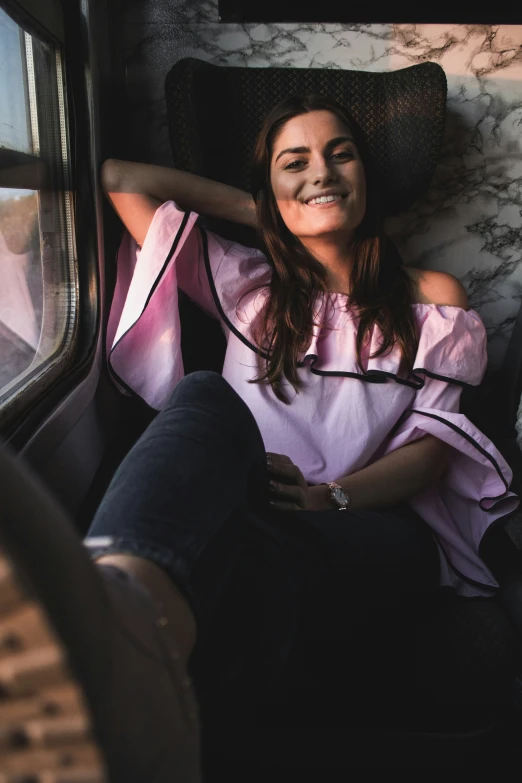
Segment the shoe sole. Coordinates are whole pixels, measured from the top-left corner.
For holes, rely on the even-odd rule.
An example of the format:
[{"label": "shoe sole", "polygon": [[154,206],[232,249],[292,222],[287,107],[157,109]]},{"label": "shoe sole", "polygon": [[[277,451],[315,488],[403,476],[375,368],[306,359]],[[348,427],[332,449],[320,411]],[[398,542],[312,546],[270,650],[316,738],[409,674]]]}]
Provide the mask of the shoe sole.
[{"label": "shoe sole", "polygon": [[93,721],[81,687],[71,672],[66,649],[54,631],[45,609],[24,585],[24,580],[4,554],[0,552],[0,783],[109,783],[106,764],[92,731]]}]

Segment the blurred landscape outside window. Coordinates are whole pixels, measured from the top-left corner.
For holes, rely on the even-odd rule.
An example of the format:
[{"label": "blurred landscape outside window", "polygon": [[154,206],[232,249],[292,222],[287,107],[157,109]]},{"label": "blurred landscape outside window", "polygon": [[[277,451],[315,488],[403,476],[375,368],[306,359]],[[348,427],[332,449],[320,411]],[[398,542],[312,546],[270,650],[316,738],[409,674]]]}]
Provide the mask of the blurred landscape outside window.
[{"label": "blurred landscape outside window", "polygon": [[77,288],[69,194],[66,188],[67,143],[60,53],[51,45],[28,34],[0,8],[0,411],[31,385],[49,382],[61,371],[70,353],[76,327]]}]

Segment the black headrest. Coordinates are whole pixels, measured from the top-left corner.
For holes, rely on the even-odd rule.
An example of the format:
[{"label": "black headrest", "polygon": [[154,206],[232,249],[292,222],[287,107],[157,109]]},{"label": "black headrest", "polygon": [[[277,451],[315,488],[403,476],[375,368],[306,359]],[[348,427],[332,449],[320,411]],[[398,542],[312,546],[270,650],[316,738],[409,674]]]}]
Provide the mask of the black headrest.
[{"label": "black headrest", "polygon": [[352,114],[365,135],[382,187],[382,204],[387,215],[405,210],[419,197],[429,184],[440,152],[444,130],[447,85],[444,71],[438,64],[429,62],[394,71],[380,73],[334,69],[304,68],[264,68],[217,66],[194,58],[185,58],[178,61],[167,74],[165,87],[169,129],[174,163],[177,168],[188,171],[250,191],[250,167],[255,139],[268,112],[283,98],[291,94],[316,92],[333,97]]}]

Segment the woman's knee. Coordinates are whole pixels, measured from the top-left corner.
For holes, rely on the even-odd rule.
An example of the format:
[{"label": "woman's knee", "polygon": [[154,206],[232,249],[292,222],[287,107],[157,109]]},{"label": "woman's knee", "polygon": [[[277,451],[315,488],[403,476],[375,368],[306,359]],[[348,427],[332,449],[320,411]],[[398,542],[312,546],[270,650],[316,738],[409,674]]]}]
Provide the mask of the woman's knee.
[{"label": "woman's knee", "polygon": [[171,395],[167,407],[178,404],[188,399],[189,401],[214,400],[217,398],[226,398],[233,399],[235,395],[239,399],[237,394],[226,380],[217,372],[204,370],[200,370],[191,373],[182,378],[176,386]]},{"label": "woman's knee", "polygon": [[251,433],[258,441],[262,440],[258,427],[253,415],[245,402],[225,378],[213,371],[202,370],[193,372],[186,376],[178,383],[171,396],[165,410],[171,410],[181,406],[192,408],[199,412],[203,409],[218,421],[221,429],[225,426],[232,437],[234,432],[242,437]]},{"label": "woman's knee", "polygon": [[213,443],[225,454],[232,449],[237,456],[243,454],[247,461],[266,470],[264,442],[255,418],[246,403],[233,388],[220,374],[210,371],[197,371],[186,376],[177,384],[168,403],[153,423],[152,427],[155,433],[178,431],[185,433],[196,432],[203,437],[211,448]]}]

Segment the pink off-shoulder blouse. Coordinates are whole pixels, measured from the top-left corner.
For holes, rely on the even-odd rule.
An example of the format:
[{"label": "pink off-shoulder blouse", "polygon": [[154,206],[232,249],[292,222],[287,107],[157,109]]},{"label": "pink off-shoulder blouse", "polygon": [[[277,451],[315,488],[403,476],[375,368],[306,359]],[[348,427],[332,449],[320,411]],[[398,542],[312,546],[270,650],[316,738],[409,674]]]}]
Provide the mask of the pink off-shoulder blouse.
[{"label": "pink off-shoulder blouse", "polygon": [[396,347],[384,356],[369,359],[379,344],[379,329],[375,328],[363,352],[363,375],[355,359],[356,317],[345,307],[346,297],[341,294],[323,294],[317,302],[318,316],[310,347],[299,358],[299,374],[305,384],[299,395],[287,384],[291,405],[282,404],[267,385],[246,383],[257,374],[257,346],[252,332],[266,295],[272,268],[258,249],[245,247],[195,226],[198,214],[181,210],[173,201],[165,202],[155,214],[141,250],[127,232],[118,252],[116,284],[107,333],[110,372],[122,391],[136,394],[159,411],[184,373],[181,353],[178,287],[206,312],[220,321],[228,343],[222,374],[248,405],[259,426],[267,451],[286,454],[299,466],[308,483],[331,481],[355,472],[396,449],[430,434],[452,445],[446,473],[436,486],[413,496],[408,503],[431,527],[441,555],[440,583],[467,597],[493,595],[499,585],[478,554],[479,543],[490,524],[515,512],[521,500],[509,490],[513,472],[493,443],[458,410],[462,387],[480,385],[487,366],[486,330],[477,311],[431,304],[412,304],[420,330],[419,347],[412,372],[405,376],[400,367],[400,350]]}]

